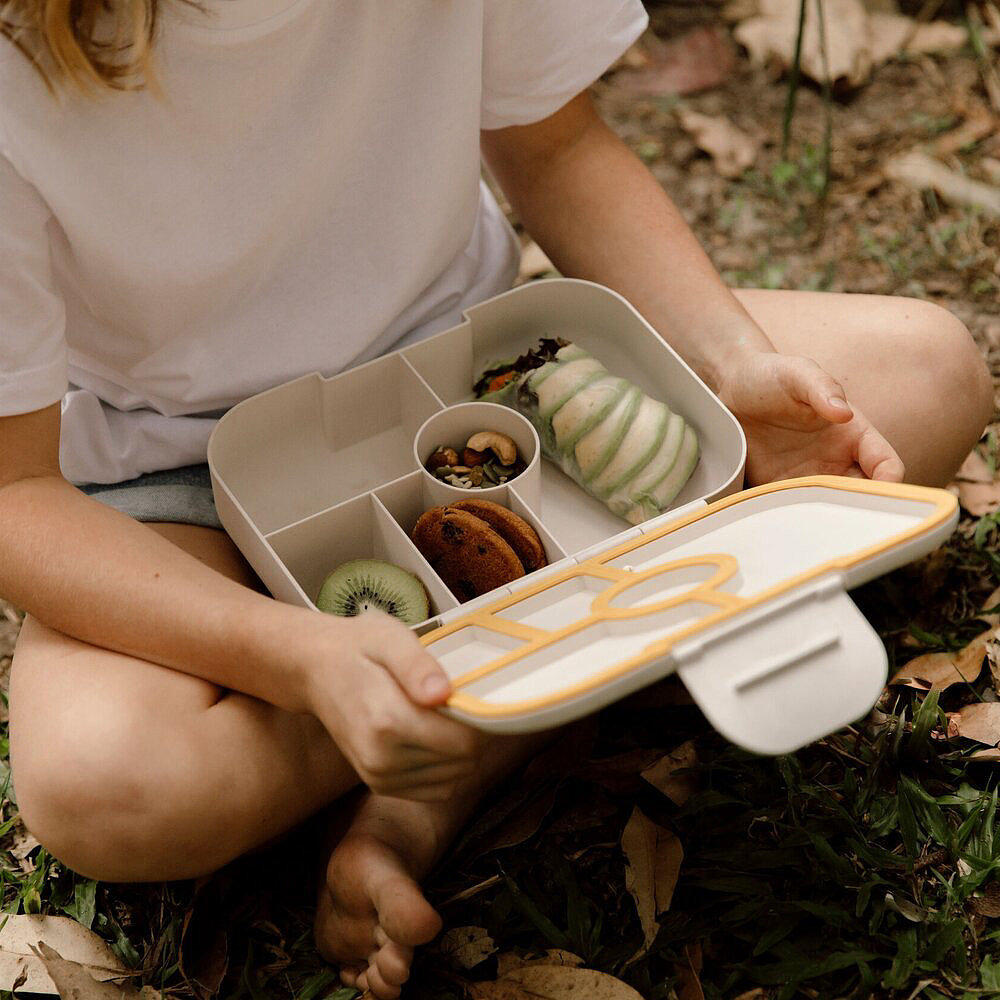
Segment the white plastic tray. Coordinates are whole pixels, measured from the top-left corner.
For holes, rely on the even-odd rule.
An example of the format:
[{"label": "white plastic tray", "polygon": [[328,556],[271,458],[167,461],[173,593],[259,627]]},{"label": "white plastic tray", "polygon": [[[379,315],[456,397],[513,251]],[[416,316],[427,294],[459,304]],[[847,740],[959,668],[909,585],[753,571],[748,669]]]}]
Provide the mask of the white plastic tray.
[{"label": "white plastic tray", "polygon": [[514,733],[551,727],[587,714],[676,670],[712,725],[734,742],[761,753],[790,752],[855,720],[873,705],[885,683],[887,659],[881,640],[844,591],[930,552],[953,531],[958,515],[956,499],[946,491],[836,477],[810,477],[757,487],[672,519],[668,514],[642,525],[642,536],[581,558],[535,582],[528,581],[421,638],[451,676],[456,692],[448,703],[452,714],[482,728]]},{"label": "white plastic tray", "polygon": [[[811,480],[790,493],[788,483],[729,497],[741,484],[747,446],[738,423],[691,370],[622,297],[594,283],[558,278],[523,286],[469,309],[460,325],[417,344],[330,378],[314,373],[259,394],[233,407],[219,422],[208,445],[215,501],[224,526],[276,599],[311,607],[326,574],[348,558],[375,557],[401,565],[422,579],[430,596],[431,618],[415,627],[454,680],[457,690],[447,710],[481,728],[514,732],[558,726],[677,669],[713,723],[737,743],[766,752],[782,752],[831,731],[863,713],[878,694],[885,672],[885,650],[842,591],[938,545],[958,516],[951,494],[906,487],[879,489],[858,480]],[[534,524],[551,565],[471,602],[460,604],[411,543],[409,534],[423,510],[442,502],[441,485],[420,468],[414,440],[428,418],[472,432],[490,427],[456,405],[473,399],[472,381],[492,362],[519,355],[543,337],[563,337],[583,346],[615,374],[625,376],[681,414],[698,434],[701,451],[698,467],[670,511],[635,528],[618,518],[545,460],[490,495]],[[813,631],[837,639],[807,650]]]}]

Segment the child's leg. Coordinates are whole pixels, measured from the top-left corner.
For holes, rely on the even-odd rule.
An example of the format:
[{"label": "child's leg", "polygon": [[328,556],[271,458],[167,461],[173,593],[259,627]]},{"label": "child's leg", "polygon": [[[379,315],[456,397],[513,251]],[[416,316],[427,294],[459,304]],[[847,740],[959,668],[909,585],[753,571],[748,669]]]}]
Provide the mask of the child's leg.
[{"label": "child's leg", "polygon": [[[28,617],[15,648],[11,677],[10,722],[12,768],[19,807],[28,827],[54,855],[82,874],[113,881],[168,880],[207,873],[298,823],[357,784],[357,777],[313,716],[293,714],[188,675],[72,639]],[[248,585],[255,579],[231,541],[220,531],[186,525],[153,525],[154,529],[221,572]]]},{"label": "child's leg", "polygon": [[810,357],[843,384],[849,402],[858,407],[895,448],[905,464],[907,482],[941,486],[947,484],[994,414],[992,379],[976,345],[962,323],[948,311],[925,301],[900,297],[791,291],[739,290],[736,294],[781,353]]},{"label": "child's leg", "polygon": [[399,988],[408,975],[414,947],[431,940],[441,927],[440,919],[423,895],[418,882],[436,863],[465,824],[486,791],[524,763],[556,735],[550,732],[527,735],[498,737],[486,744],[475,774],[462,783],[457,794],[447,803],[425,803],[365,794],[345,835],[339,840],[331,856],[318,897],[315,932],[318,949],[325,958],[340,965],[343,980],[381,999],[399,996]]}]

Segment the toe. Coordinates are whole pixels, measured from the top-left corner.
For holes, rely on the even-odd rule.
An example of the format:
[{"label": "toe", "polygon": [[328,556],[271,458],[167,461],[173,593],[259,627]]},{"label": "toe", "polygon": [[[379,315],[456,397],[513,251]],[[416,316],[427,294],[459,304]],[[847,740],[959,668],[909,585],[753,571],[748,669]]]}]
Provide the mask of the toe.
[{"label": "toe", "polygon": [[397,1000],[401,993],[401,989],[399,985],[386,982],[379,971],[378,966],[370,965],[365,974],[367,989],[379,1000]]},{"label": "toe", "polygon": [[374,965],[385,983],[395,986],[401,986],[408,980],[413,956],[413,949],[389,942],[370,957],[370,965]]},{"label": "toe", "polygon": [[412,879],[404,875],[393,874],[377,884],[373,896],[380,924],[391,941],[410,948],[429,942],[440,932],[442,924],[441,918],[425,899],[419,885]]}]

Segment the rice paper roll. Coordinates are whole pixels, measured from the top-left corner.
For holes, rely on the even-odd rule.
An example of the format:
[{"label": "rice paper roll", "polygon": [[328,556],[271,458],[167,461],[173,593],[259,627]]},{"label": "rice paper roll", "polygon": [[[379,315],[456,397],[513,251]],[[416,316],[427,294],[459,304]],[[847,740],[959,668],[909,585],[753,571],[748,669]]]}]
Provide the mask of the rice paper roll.
[{"label": "rice paper roll", "polygon": [[544,457],[555,463],[589,494],[602,501],[612,512],[635,525],[666,511],[688,481],[699,459],[699,445],[693,429],[664,403],[647,396],[637,385],[608,371],[603,364],[578,345],[561,340],[544,339],[537,348],[515,360],[489,368],[476,383],[477,398],[511,407],[526,417],[538,432]]}]

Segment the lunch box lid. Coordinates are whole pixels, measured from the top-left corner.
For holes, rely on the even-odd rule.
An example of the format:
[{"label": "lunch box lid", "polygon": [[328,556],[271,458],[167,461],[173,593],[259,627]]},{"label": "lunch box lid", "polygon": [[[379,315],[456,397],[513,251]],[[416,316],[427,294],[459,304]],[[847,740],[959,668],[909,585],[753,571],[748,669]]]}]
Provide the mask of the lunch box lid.
[{"label": "lunch box lid", "polygon": [[424,634],[420,641],[444,666],[455,688],[445,711],[475,727],[502,732],[524,732],[564,725],[676,671],[709,721],[731,741],[755,752],[777,754],[795,750],[858,719],[875,703],[886,681],[887,657],[883,643],[845,591],[932,551],[950,535],[958,520],[957,500],[945,490],[832,476],[816,476],[778,482],[733,494],[706,506],[666,514],[639,527],[637,536],[573,556],[508,587],[505,594],[453,612],[447,623]]}]

